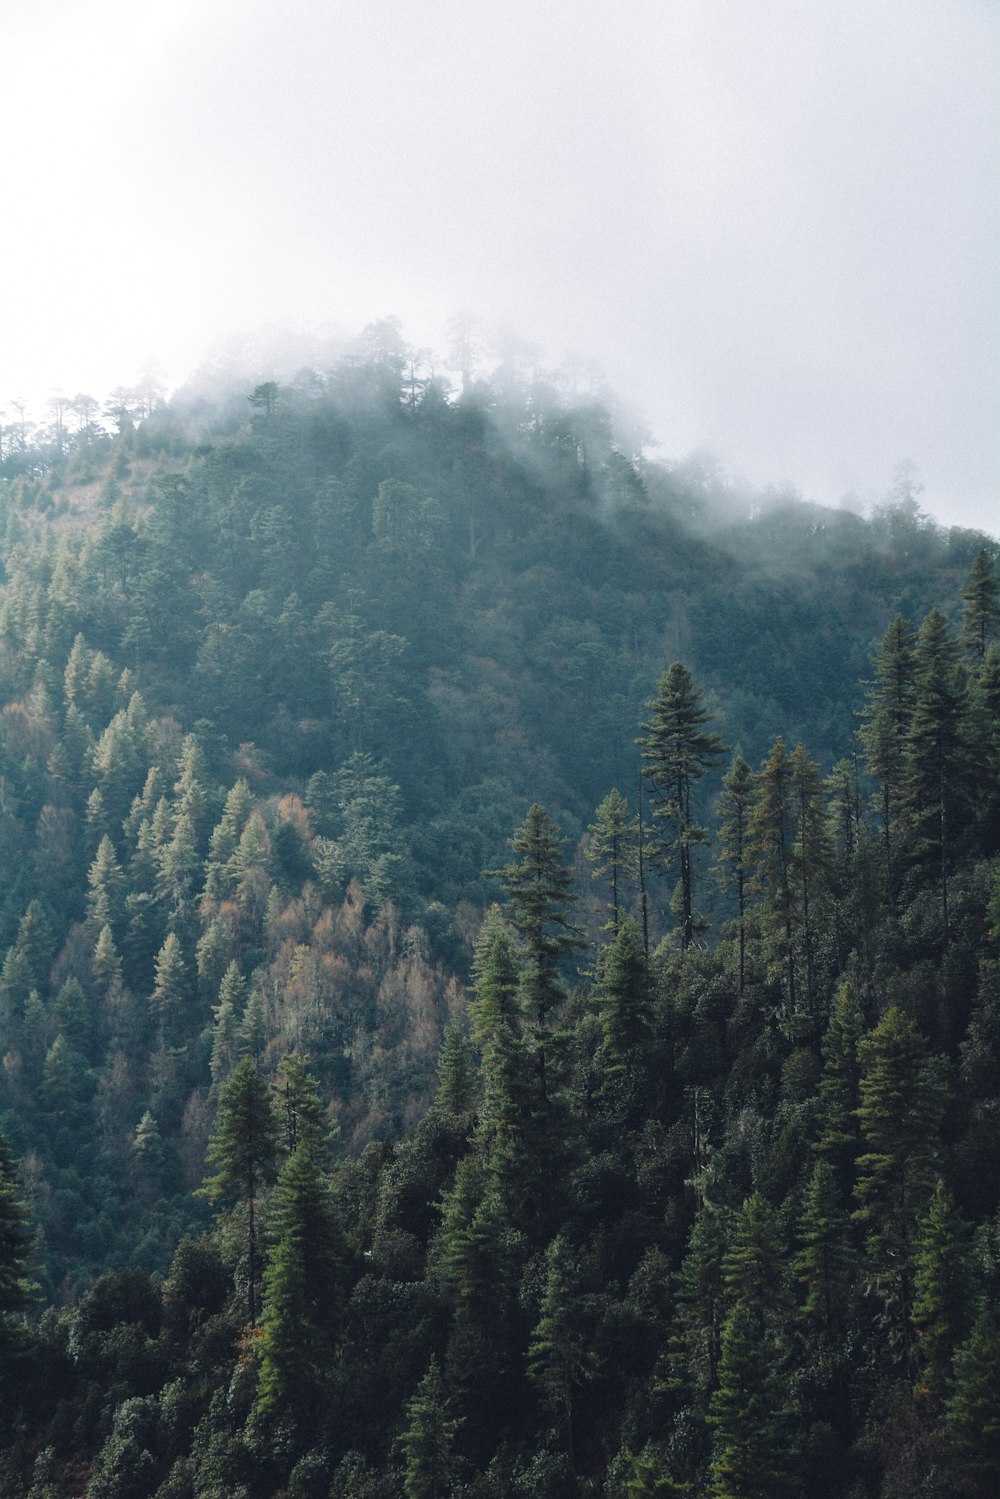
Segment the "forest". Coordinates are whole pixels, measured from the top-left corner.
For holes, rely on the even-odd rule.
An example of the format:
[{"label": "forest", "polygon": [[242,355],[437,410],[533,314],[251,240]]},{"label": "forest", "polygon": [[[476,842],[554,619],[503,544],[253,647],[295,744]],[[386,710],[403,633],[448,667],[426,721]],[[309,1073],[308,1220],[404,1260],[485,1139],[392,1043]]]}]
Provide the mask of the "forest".
[{"label": "forest", "polygon": [[735,484],[707,455],[657,462],[609,397],[508,363],[453,390],[417,360],[388,319],[331,368],[250,384],[53,403],[51,424],[0,426],[0,1493],[13,1499],[564,1499],[653,1495],[719,1499],[992,1499],[1000,1489],[1000,550],[991,537],[930,522],[910,468],[869,517]]}]

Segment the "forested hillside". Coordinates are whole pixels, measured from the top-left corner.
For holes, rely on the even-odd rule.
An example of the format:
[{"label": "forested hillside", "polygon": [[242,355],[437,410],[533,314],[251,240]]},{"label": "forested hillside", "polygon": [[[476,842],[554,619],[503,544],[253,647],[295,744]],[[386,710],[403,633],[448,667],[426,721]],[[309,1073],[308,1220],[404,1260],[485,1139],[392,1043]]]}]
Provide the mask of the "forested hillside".
[{"label": "forested hillside", "polygon": [[34,433],[22,421],[2,432],[0,647],[0,1492],[21,1499],[447,1495],[984,1496],[1000,1488],[1000,1350],[993,1309],[1000,1278],[1000,603],[995,542],[928,522],[907,475],[871,518],[735,488],[707,462],[653,464],[604,406],[504,369],[456,394],[418,367],[389,322],[334,368],[223,395],[117,393],[101,427],[94,402]]}]

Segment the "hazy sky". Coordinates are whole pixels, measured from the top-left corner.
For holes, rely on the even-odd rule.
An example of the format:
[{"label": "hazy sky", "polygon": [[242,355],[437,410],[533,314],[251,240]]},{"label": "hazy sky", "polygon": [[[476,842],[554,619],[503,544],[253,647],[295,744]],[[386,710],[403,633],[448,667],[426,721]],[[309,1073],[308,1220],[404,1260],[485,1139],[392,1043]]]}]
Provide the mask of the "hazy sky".
[{"label": "hazy sky", "polygon": [[884,495],[901,459],[919,466],[926,507],[941,518],[1000,531],[1000,7],[995,0],[290,0],[2,0],[3,209],[0,397],[107,392],[156,358],[171,382],[182,382],[217,338],[279,321],[357,329],[377,316],[398,314],[411,341],[445,348],[448,317],[464,306],[543,345],[555,362],[569,352],[598,361],[617,392],[639,404],[667,457],[705,444],[756,483],[789,481],[820,501]]}]

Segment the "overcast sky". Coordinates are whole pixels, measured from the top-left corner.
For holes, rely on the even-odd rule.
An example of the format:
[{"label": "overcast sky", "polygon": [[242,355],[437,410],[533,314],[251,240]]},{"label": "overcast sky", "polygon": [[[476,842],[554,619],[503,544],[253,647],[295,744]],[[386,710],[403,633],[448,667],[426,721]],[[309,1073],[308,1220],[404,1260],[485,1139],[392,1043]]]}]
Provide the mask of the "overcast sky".
[{"label": "overcast sky", "polygon": [[375,317],[397,313],[411,342],[445,348],[448,317],[466,307],[543,345],[554,363],[570,352],[600,364],[617,393],[640,406],[666,457],[706,445],[755,483],[789,482],[823,502],[884,496],[900,460],[913,460],[926,487],[921,502],[940,519],[1000,531],[1000,7],[992,0],[427,0],[21,0],[2,0],[2,176],[0,408],[17,394],[104,393],[156,359],[171,383],[181,383],[218,339],[280,321],[356,331]]}]

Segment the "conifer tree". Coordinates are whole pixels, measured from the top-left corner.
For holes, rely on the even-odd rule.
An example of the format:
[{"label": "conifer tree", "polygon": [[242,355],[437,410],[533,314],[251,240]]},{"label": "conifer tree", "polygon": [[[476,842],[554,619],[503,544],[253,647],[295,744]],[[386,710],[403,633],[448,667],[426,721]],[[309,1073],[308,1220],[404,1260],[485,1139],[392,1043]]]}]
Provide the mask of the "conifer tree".
[{"label": "conifer tree", "polygon": [[405,1459],[403,1491],[407,1499],[445,1499],[455,1492],[456,1463],[455,1442],[463,1421],[451,1414],[443,1377],[437,1360],[432,1356],[428,1369],[406,1407],[407,1426],[397,1441]]},{"label": "conifer tree", "polygon": [[1000,1324],[994,1307],[987,1301],[980,1310],[970,1335],[957,1352],[954,1364],[954,1391],[946,1407],[944,1424],[945,1446],[950,1476],[958,1485],[961,1493],[973,1499],[993,1499],[1000,1487]]},{"label": "conifer tree", "polygon": [[581,1321],[580,1298],[576,1283],[576,1270],[568,1244],[562,1236],[557,1236],[546,1253],[547,1273],[539,1318],[528,1348],[528,1373],[553,1421],[556,1435],[568,1458],[571,1468],[575,1467],[573,1413],[576,1390],[592,1375],[594,1362]]},{"label": "conifer tree", "polygon": [[346,1250],[337,1210],[307,1141],[302,1139],[283,1167],[278,1179],[270,1225],[261,1318],[261,1361],[257,1404],[260,1412],[290,1419],[302,1434],[311,1435],[324,1411],[346,1303]]},{"label": "conifer tree", "polygon": [[251,988],[246,1001],[238,1028],[238,1039],[241,1052],[256,1063],[261,1060],[268,1038],[268,1029],[263,998],[259,987],[255,984]]},{"label": "conifer tree", "polygon": [[276,1129],[268,1086],[250,1057],[246,1057],[237,1066],[220,1091],[218,1109],[207,1153],[208,1162],[216,1172],[206,1180],[201,1192],[212,1201],[227,1200],[242,1204],[246,1213],[247,1283],[248,1314],[251,1325],[256,1325],[258,1256],[257,1241],[257,1217],[261,1192],[275,1179]]},{"label": "conifer tree", "polygon": [[784,1263],[775,1212],[760,1192],[754,1192],[745,1201],[733,1221],[723,1263],[723,1282],[729,1302],[742,1301],[751,1304],[765,1317],[777,1312],[784,1302]]},{"label": "conifer tree", "polygon": [[753,773],[748,763],[737,753],[727,774],[723,779],[723,789],[719,799],[720,869],[723,885],[735,884],[737,896],[738,974],[738,992],[741,998],[745,990],[746,912],[747,887],[751,870],[750,819],[754,785]]},{"label": "conifer tree", "polygon": [[613,1068],[621,1068],[628,1057],[647,1042],[652,1030],[652,1011],[647,963],[638,926],[632,917],[626,915],[620,923],[614,940],[609,947],[599,978],[599,1007],[605,1047]]},{"label": "conifer tree", "polygon": [[875,1274],[894,1334],[902,1338],[910,1311],[912,1287],[912,1258],[917,1225],[930,1200],[939,1152],[939,1127],[943,1104],[943,1090],[918,1029],[898,1007],[892,1007],[860,1045],[860,1118],[863,1152],[858,1161],[855,1219],[864,1231],[867,1259]]},{"label": "conifer tree", "polygon": [[693,1225],[686,1254],[678,1271],[676,1289],[677,1312],[671,1356],[674,1385],[691,1390],[694,1398],[703,1404],[717,1384],[721,1334],[724,1312],[725,1293],[723,1264],[727,1239],[725,1219],[711,1204],[705,1204]]},{"label": "conifer tree", "polygon": [[950,1394],[952,1365],[956,1349],[967,1331],[970,1277],[964,1225],[951,1192],[940,1178],[919,1228],[914,1257],[914,1298],[910,1318],[918,1339],[917,1352],[919,1367],[916,1383],[917,1395],[937,1406]]},{"label": "conifer tree", "polygon": [[101,840],[88,874],[89,894],[87,900],[88,922],[96,935],[105,926],[109,927],[113,936],[120,940],[123,933],[125,910],[125,879],[111,839],[105,835]]},{"label": "conifer tree", "polygon": [[475,1089],[472,1065],[468,1044],[460,1027],[454,1023],[445,1027],[438,1063],[438,1074],[439,1084],[435,1100],[437,1106],[460,1119],[471,1115],[475,1101]]},{"label": "conifer tree", "polygon": [[510,841],[515,860],[496,872],[508,893],[507,908],[510,920],[525,944],[525,965],[522,982],[527,1007],[534,1018],[533,1037],[542,1101],[547,1098],[546,1055],[550,1017],[565,998],[559,971],[562,958],[583,945],[581,930],[570,921],[572,871],[563,862],[562,852],[565,840],[560,838],[555,824],[542,807],[535,803],[529,810],[525,822]]},{"label": "conifer tree", "polygon": [[210,1065],[213,1088],[217,1088],[229,1075],[239,1057],[239,1031],[246,998],[246,988],[237,964],[234,960],[227,968],[220,985],[218,1001],[213,1013],[212,1047]]},{"label": "conifer tree", "polygon": [[915,653],[913,707],[906,743],[905,770],[906,803],[915,834],[915,853],[936,865],[941,900],[943,945],[947,947],[950,936],[949,895],[949,870],[963,790],[964,749],[962,727],[966,685],[958,667],[958,654],[944,615],[936,609],[927,616],[920,629]]},{"label": "conifer tree", "polygon": [[786,974],[787,1011],[791,1017],[797,1009],[795,952],[793,943],[794,901],[791,874],[793,844],[792,763],[780,735],[755,779],[755,794],[749,824],[750,846],[755,866],[752,887],[766,897],[769,920],[782,933]]},{"label": "conifer tree", "polygon": [[523,1009],[520,996],[521,964],[512,939],[503,922],[498,906],[488,911],[476,945],[473,963],[473,985],[475,997],[470,1004],[474,1040],[480,1050],[483,1088],[477,1130],[478,1146],[495,1171],[508,1177],[514,1162],[522,1155],[526,1111],[526,1054],[522,1035]]},{"label": "conifer tree", "polygon": [[805,1002],[807,1013],[812,1014],[815,995],[815,950],[816,903],[828,875],[831,855],[819,768],[800,743],[792,753],[790,768],[790,787],[794,833],[791,863],[801,924],[805,974]]},{"label": "conifer tree", "polygon": [[0,1392],[5,1392],[5,1401],[12,1404],[16,1391],[8,1377],[15,1373],[9,1356],[23,1344],[24,1320],[32,1300],[31,1268],[35,1242],[10,1149],[4,1136],[0,1133]]},{"label": "conifer tree", "polygon": [[106,996],[113,986],[121,981],[121,961],[109,926],[103,926],[96,942],[91,960],[91,971],[98,989]]},{"label": "conifer tree", "polygon": [[776,1345],[754,1302],[740,1299],[729,1314],[722,1333],[718,1386],[711,1397],[709,1420],[714,1432],[710,1499],[769,1499],[781,1490],[790,1462],[780,1367]]},{"label": "conifer tree", "polygon": [[994,562],[986,548],[981,548],[976,554],[967,580],[961,591],[963,603],[962,642],[976,661],[982,662],[992,636],[1000,631],[1000,587]]},{"label": "conifer tree", "polygon": [[722,758],[724,747],[720,736],[704,727],[711,719],[686,667],[675,661],[659,681],[657,697],[649,702],[650,720],[642,725],[643,737],[637,741],[643,750],[643,769],[654,797],[654,819],[661,827],[660,852],[666,863],[678,870],[679,890],[678,912],[682,950],[690,946],[697,932],[693,901],[694,874],[693,849],[707,841],[707,832],[693,818],[692,795],[697,782]]},{"label": "conifer tree", "polygon": [[624,882],[633,875],[635,865],[638,831],[636,815],[632,813],[628,801],[617,789],[613,789],[596,808],[595,822],[589,828],[590,838],[586,851],[594,879],[607,879],[609,893],[610,929],[617,934]]},{"label": "conifer tree", "polygon": [[175,932],[170,931],[156,959],[155,968],[155,982],[149,1003],[151,1016],[162,1036],[172,1038],[177,1034],[185,1004],[188,990],[187,969],[180,941]]},{"label": "conifer tree", "polygon": [[852,988],[845,982],[838,991],[833,1012],[822,1042],[823,1070],[818,1087],[819,1109],[819,1133],[815,1148],[830,1164],[847,1194],[853,1188],[855,1165],[860,1147],[858,1109],[860,1098],[860,1067],[858,1051],[863,1029],[862,1017]]},{"label": "conifer tree", "polygon": [[804,1320],[826,1332],[842,1323],[854,1266],[849,1220],[837,1179],[830,1164],[825,1161],[817,1161],[808,1186],[799,1228],[801,1248],[795,1260],[796,1277],[801,1287],[800,1313]]},{"label": "conifer tree", "polygon": [[329,1118],[320,1098],[317,1082],[309,1071],[309,1057],[288,1052],[278,1065],[275,1092],[278,1123],[284,1151],[290,1157],[303,1142],[308,1146],[313,1161],[319,1167],[325,1166],[329,1157],[331,1129]]},{"label": "conifer tree", "polygon": [[909,626],[898,614],[886,631],[874,660],[876,675],[865,711],[866,722],[860,734],[870,772],[881,785],[881,810],[887,898],[890,911],[895,910],[895,861],[898,814],[904,789],[907,739],[913,704],[914,676],[914,636]]}]

